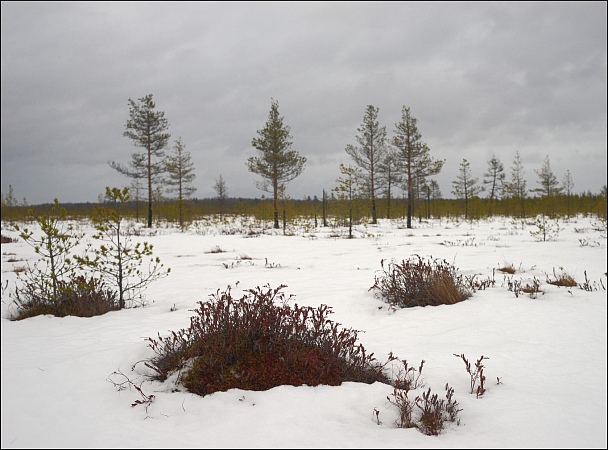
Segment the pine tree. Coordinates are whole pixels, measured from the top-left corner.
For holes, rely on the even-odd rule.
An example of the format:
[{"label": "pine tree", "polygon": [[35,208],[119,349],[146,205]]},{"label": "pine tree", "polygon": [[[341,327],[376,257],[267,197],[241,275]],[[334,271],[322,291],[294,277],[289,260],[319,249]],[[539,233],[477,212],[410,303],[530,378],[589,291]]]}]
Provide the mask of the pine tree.
[{"label": "pine tree", "polygon": [[376,195],[377,185],[376,178],[378,174],[378,167],[381,163],[386,153],[386,128],[380,126],[377,120],[379,109],[371,105],[367,105],[362,124],[357,130],[360,134],[356,136],[356,140],[359,146],[347,145],[345,151],[352,157],[355,162],[366,174],[366,183],[368,187],[369,197],[371,199],[372,219],[373,224],[377,223]]},{"label": "pine tree", "polygon": [[221,174],[220,174],[219,178],[214,183],[213,188],[216,192],[219,205],[219,209],[220,217],[221,219],[223,216],[223,207],[226,200],[228,196],[226,184]]},{"label": "pine tree", "polygon": [[399,159],[399,166],[403,174],[403,180],[407,194],[407,228],[412,228],[412,220],[417,184],[423,183],[427,177],[439,174],[446,160],[433,160],[429,154],[430,150],[426,143],[422,142],[422,137],[417,126],[417,119],[412,116],[410,112],[410,108],[404,106],[402,109],[402,116],[401,121],[396,124],[395,134],[392,140],[392,144],[398,149]]},{"label": "pine tree", "polygon": [[468,203],[470,198],[476,195],[480,190],[480,186],[476,185],[480,179],[472,177],[469,162],[465,159],[463,159],[460,165],[460,172],[456,180],[452,182],[453,188],[452,192],[456,197],[465,201],[465,219],[468,219]]},{"label": "pine tree", "polygon": [[487,171],[483,176],[488,177],[483,180],[483,185],[488,185],[489,193],[489,215],[493,216],[493,204],[495,199],[499,196],[498,194],[504,184],[505,174],[503,165],[497,157],[494,154],[488,162],[488,167]]},{"label": "pine tree", "polygon": [[191,184],[196,177],[194,170],[194,165],[191,158],[191,154],[185,150],[186,146],[179,137],[175,142],[173,149],[174,153],[168,156],[165,163],[165,169],[167,176],[164,183],[170,187],[166,190],[170,193],[176,193],[179,210],[179,221],[180,227],[183,227],[183,207],[184,201],[192,195],[197,190]]},{"label": "pine tree", "polygon": [[334,190],[339,200],[345,201],[348,207],[349,225],[349,238],[352,238],[353,211],[355,207],[355,204],[359,199],[364,198],[366,189],[366,183],[361,168],[348,165],[340,164],[340,171],[343,177],[340,177],[336,180],[338,184]]},{"label": "pine tree", "polygon": [[14,192],[12,185],[9,184],[8,191],[7,195],[3,194],[2,197],[2,205],[9,207],[13,207],[18,206],[18,201],[15,197]]},{"label": "pine tree", "polygon": [[504,195],[508,198],[516,199],[520,205],[520,216],[525,218],[525,199],[527,195],[527,183],[524,177],[524,171],[523,166],[519,152],[517,150],[511,169],[511,174],[510,181],[504,185]]},{"label": "pine tree", "polygon": [[402,182],[402,174],[399,169],[398,160],[398,154],[396,148],[389,148],[378,166],[378,179],[377,177],[378,186],[383,189],[384,196],[387,200],[387,218],[391,219],[391,203],[393,188],[397,185]]},{"label": "pine tree", "polygon": [[323,226],[326,227],[328,226],[327,221],[327,202],[328,204],[327,195],[325,189],[323,189],[322,196],[322,208]]},{"label": "pine tree", "polygon": [[34,297],[51,304],[58,301],[62,287],[70,285],[75,273],[79,272],[82,267],[69,253],[79,245],[85,233],[78,232],[75,226],[67,221],[67,212],[65,208],[60,208],[58,201],[55,197],[53,206],[48,214],[39,215],[33,210],[29,211],[30,216],[37,222],[40,228],[40,234],[15,224],[14,229],[19,232],[21,238],[34,249],[35,253],[41,258],[25,271],[17,273],[17,277],[23,282],[26,292],[36,293]]},{"label": "pine tree", "polygon": [[570,201],[572,193],[574,187],[574,183],[571,175],[569,170],[566,170],[564,177],[562,181],[562,192],[565,192],[566,196],[567,204],[567,217],[570,218]]},{"label": "pine tree", "polygon": [[147,227],[152,228],[152,205],[154,184],[159,181],[164,169],[164,152],[171,134],[166,132],[169,126],[163,112],[155,111],[156,106],[153,100],[153,95],[149,94],[136,102],[129,98],[129,116],[123,136],[127,137],[132,140],[134,145],[145,149],[144,153],[133,153],[129,165],[125,166],[113,161],[108,164],[122,174],[134,179],[147,178],[148,204],[148,216]]},{"label": "pine tree", "polygon": [[274,228],[279,229],[278,206],[278,199],[280,186],[294,179],[302,173],[307,159],[299,155],[297,151],[291,149],[292,144],[289,126],[283,124],[283,118],[279,114],[279,106],[277,101],[271,98],[271,107],[267,123],[263,129],[257,131],[259,137],[252,140],[252,146],[260,152],[260,156],[248,158],[247,165],[250,172],[260,175],[263,179],[263,183],[256,183],[257,187],[262,190],[273,194],[274,222]]},{"label": "pine tree", "polygon": [[442,194],[438,183],[436,180],[430,180],[429,187],[430,187],[431,199],[434,200],[438,200],[442,198]]},{"label": "pine tree", "polygon": [[549,156],[547,155],[544,160],[540,170],[534,172],[538,175],[538,183],[541,187],[533,189],[532,192],[536,192],[540,194],[544,201],[547,202],[552,216],[555,214],[555,196],[561,194],[561,188],[557,179],[550,166]]},{"label": "pine tree", "polygon": [[9,184],[8,190],[8,194],[2,194],[2,200],[1,204],[2,212],[2,219],[12,223],[13,216],[13,212],[14,208],[18,206],[19,203],[14,194],[13,186]]},{"label": "pine tree", "polygon": [[[128,302],[135,301],[143,302],[143,290],[153,281],[166,276],[170,273],[170,268],[165,269],[159,258],[153,256],[153,246],[147,242],[138,242],[133,246],[131,234],[125,232],[122,228],[123,220],[122,205],[130,200],[128,188],[120,189],[106,187],[105,204],[97,206],[94,218],[96,233],[93,237],[103,243],[98,248],[92,249],[90,244],[88,248],[92,250],[92,256],[90,251],[82,257],[76,257],[77,261],[90,269],[117,291],[119,298],[119,309],[125,308]],[[142,266],[146,257],[151,257],[143,269]]]},{"label": "pine tree", "polygon": [[549,156],[547,155],[544,160],[541,168],[539,171],[535,170],[535,172],[538,176],[538,183],[542,187],[538,188],[532,189],[532,192],[537,192],[544,196],[548,197],[552,197],[561,193],[561,188],[557,179],[550,166]]},{"label": "pine tree", "polygon": [[[142,198],[142,192],[144,188],[142,182],[142,178],[133,178],[130,184],[129,192],[132,192],[133,194],[131,197],[135,204],[135,211],[136,221],[139,222],[139,218],[140,202]],[[99,203],[103,203],[103,195],[99,202]]]},{"label": "pine tree", "polygon": [[442,194],[439,185],[437,181],[433,179],[430,179],[428,185],[428,201],[429,203],[428,218],[430,218],[432,214],[431,207],[431,202],[435,200],[439,200],[442,198]]}]

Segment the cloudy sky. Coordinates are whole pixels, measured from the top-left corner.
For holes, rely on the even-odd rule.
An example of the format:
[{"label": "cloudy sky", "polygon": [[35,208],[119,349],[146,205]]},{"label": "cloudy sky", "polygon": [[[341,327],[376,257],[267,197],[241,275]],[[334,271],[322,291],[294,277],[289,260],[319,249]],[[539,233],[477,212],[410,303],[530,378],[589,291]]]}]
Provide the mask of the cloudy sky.
[{"label": "cloudy sky", "polygon": [[2,73],[1,184],[3,195],[11,184],[16,197],[30,203],[95,201],[107,186],[125,187],[130,181],[107,165],[109,160],[127,164],[136,148],[123,134],[128,117],[128,100],[151,94],[169,122],[170,146],[180,136],[195,163],[197,198],[215,197],[214,183],[222,174],[230,197],[260,197],[263,193],[254,186],[260,177],[247,171],[246,158],[258,154],[250,143],[267,121],[272,97],[279,102],[279,112],[291,129],[293,148],[308,159],[304,173],[286,186],[291,198],[313,196],[336,187],[340,163],[353,163],[344,148],[354,143],[367,105],[379,107],[379,120],[391,138],[403,106],[409,107],[434,158],[447,160],[437,180],[444,196],[448,198],[463,158],[468,159],[474,176],[482,180],[492,154],[503,162],[508,177],[516,151],[520,151],[529,188],[538,188],[536,172],[547,155],[559,181],[569,169],[576,191],[599,192],[607,178],[607,87],[606,2],[473,3],[347,2],[153,2],[1,2],[1,69]]}]

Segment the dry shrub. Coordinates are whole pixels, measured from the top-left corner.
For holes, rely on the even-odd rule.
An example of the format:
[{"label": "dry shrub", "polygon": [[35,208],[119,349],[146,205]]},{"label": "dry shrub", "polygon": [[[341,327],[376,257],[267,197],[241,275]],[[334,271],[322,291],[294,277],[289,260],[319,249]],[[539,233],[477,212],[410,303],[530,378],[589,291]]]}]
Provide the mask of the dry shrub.
[{"label": "dry shrub", "polygon": [[508,265],[497,269],[500,271],[504,273],[513,274],[517,271],[516,270],[513,266],[514,265]]},{"label": "dry shrub", "polygon": [[[423,359],[417,371],[413,366],[408,366],[407,360],[402,360],[403,368],[400,368],[394,383],[393,398],[387,396],[387,400],[393,405],[397,407],[399,413],[399,417],[396,423],[399,428],[410,428],[417,427],[417,423],[413,415],[416,399],[409,397],[409,393],[423,386],[422,382],[420,379],[425,361]],[[388,357],[392,359],[392,353]]]},{"label": "dry shrub", "polygon": [[531,298],[537,298],[538,293],[544,293],[540,288],[540,282],[535,276],[531,284],[529,283],[525,283],[527,284],[521,288],[523,289],[521,289],[524,293],[529,294]]},{"label": "dry shrub", "polygon": [[[458,408],[458,402],[452,399],[454,391],[446,382],[446,400],[439,399],[437,394],[431,394],[431,388],[417,396],[414,391],[424,387],[420,378],[425,360],[421,362],[418,371],[413,367],[409,367],[407,361],[402,360],[404,367],[400,370],[394,383],[394,388],[392,396],[387,396],[388,402],[397,407],[399,415],[396,423],[399,428],[417,428],[426,435],[440,435],[446,421],[459,423],[458,414],[462,410]],[[417,408],[420,413],[418,416],[413,415]],[[391,353],[388,359],[395,360]]]},{"label": "dry shrub", "polygon": [[540,281],[535,276],[532,283],[526,283],[524,287],[521,280],[506,279],[508,290],[514,292],[517,299],[522,292],[528,294],[529,294],[530,298],[537,298],[538,293],[544,294],[540,287]]},{"label": "dry shrub", "polygon": [[[602,290],[606,291],[606,286],[604,286],[603,282],[600,278],[599,282],[590,282],[587,275],[587,271],[585,270],[584,272],[585,280],[584,282],[579,284],[579,288],[585,291],[591,292],[592,291],[597,291]],[[608,274],[604,272],[604,276],[607,276]]]},{"label": "dry shrub", "polygon": [[547,283],[557,286],[564,287],[575,287],[578,285],[574,278],[562,269],[561,270],[562,272],[558,275],[555,271],[554,267],[553,272],[555,279],[551,280],[547,275]]},{"label": "dry shrub", "polygon": [[84,276],[76,276],[71,279],[58,281],[58,295],[56,300],[51,300],[49,296],[32,285],[25,284],[22,288],[15,290],[15,302],[17,306],[17,311],[13,316],[12,320],[20,320],[35,316],[48,314],[60,317],[70,316],[85,317],[91,317],[101,315],[114,310],[118,310],[117,293],[105,287],[102,281],[94,278],[88,279]]},{"label": "dry shrub", "polygon": [[462,276],[457,273],[457,269],[445,261],[437,259],[426,261],[416,254],[413,258],[398,264],[393,261],[385,264],[385,260],[381,260],[383,276],[375,276],[374,284],[369,290],[376,289],[376,295],[394,307],[404,308],[409,307],[446,304],[452,304],[468,299],[472,295],[465,286]]},{"label": "dry shrub", "polygon": [[178,379],[188,391],[202,396],[234,388],[249,390],[265,390],[281,385],[338,385],[346,381],[364,382],[370,384],[377,381],[388,382],[381,365],[357,342],[357,331],[352,329],[339,329],[338,324],[328,319],[331,309],[324,304],[317,308],[296,306],[290,308],[281,289],[287,286],[282,285],[275,289],[269,287],[246,290],[244,296],[238,299],[232,297],[230,289],[214,294],[208,302],[200,302],[195,316],[190,319],[190,327],[156,339],[146,338],[157,356],[146,361],[146,365],[155,371],[154,380],[166,380],[170,374],[179,371]]},{"label": "dry shrub", "polygon": [[476,393],[477,397],[478,398],[484,394],[486,390],[484,385],[486,378],[483,374],[483,370],[485,367],[483,364],[483,360],[489,359],[489,357],[481,356],[476,362],[474,368],[471,368],[471,364],[467,359],[464,354],[454,354],[454,356],[462,359],[465,364],[466,369],[470,376],[470,393]]},{"label": "dry shrub", "polygon": [[19,241],[17,240],[19,239],[10,237],[11,236],[0,235],[0,243],[4,244],[7,243],[15,243]]},{"label": "dry shrub", "polygon": [[222,253],[226,251],[219,246],[215,246],[209,251],[205,253],[213,253],[211,254]]}]

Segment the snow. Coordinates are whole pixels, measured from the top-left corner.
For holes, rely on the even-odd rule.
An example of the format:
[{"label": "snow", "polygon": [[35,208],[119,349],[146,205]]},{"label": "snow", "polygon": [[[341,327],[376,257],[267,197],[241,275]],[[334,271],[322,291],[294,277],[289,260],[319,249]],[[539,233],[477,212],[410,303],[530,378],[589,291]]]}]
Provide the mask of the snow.
[{"label": "snow", "polygon": [[[267,227],[264,233],[250,237],[247,223],[208,221],[183,232],[168,226],[156,227],[154,233],[132,238],[150,243],[171,274],[151,284],[146,291],[147,305],[90,318],[41,316],[20,321],[6,319],[16,279],[13,269],[35,260],[35,252],[23,241],[2,245],[2,448],[236,448],[351,448],[606,448],[607,293],[600,285],[606,286],[606,231],[597,231],[598,218],[559,220],[560,230],[554,241],[538,242],[531,233],[536,225],[504,217],[480,221],[424,221],[407,230],[402,221],[380,220],[378,225],[357,225],[354,239],[346,239],[345,228],[300,226],[287,235]],[[360,331],[358,340],[382,363],[390,352],[417,368],[424,359],[423,384],[443,399],[447,382],[460,406],[460,425],[449,423],[439,436],[428,436],[416,430],[396,427],[397,409],[387,401],[394,389],[386,384],[345,383],[340,386],[280,386],[267,391],[229,390],[202,397],[177,389],[170,379],[163,383],[147,380],[141,361],[154,355],[144,339],[187,327],[197,303],[231,286],[233,294],[267,284],[274,288],[284,283],[286,295],[295,294],[291,304],[332,306],[331,320]],[[496,284],[457,304],[392,310],[370,290],[382,259],[400,262],[414,256],[444,259],[466,276],[494,277]],[[463,361],[453,354],[464,354],[472,364],[483,354],[487,392],[479,398],[470,393],[470,378]],[[587,280],[600,289],[591,291],[547,285],[547,277],[554,279],[554,273],[568,272],[580,284]],[[537,278],[543,293],[536,298],[508,291],[506,279],[530,283]],[[142,396],[133,388],[119,391],[112,381],[124,381],[118,370],[155,398],[151,404],[130,406]],[[496,269],[510,264],[518,271],[507,276]],[[4,223],[1,234],[17,237]],[[92,229],[85,224],[80,227],[90,236]]]}]

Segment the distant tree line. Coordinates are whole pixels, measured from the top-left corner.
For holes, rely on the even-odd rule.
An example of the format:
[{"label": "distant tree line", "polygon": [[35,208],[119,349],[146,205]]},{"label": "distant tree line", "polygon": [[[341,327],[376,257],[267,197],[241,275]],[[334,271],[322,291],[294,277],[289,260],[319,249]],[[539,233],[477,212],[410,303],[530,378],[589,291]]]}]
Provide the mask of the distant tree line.
[{"label": "distant tree line", "polygon": [[[498,198],[490,202],[489,198],[473,197],[468,200],[467,219],[471,220],[487,218],[493,216],[505,216],[523,219],[541,214],[549,216],[566,218],[578,215],[593,215],[606,218],[606,192],[597,193],[587,192],[568,195],[564,193],[554,196],[550,204],[545,197],[528,196],[521,200],[517,198]],[[371,205],[368,198],[343,196],[338,190],[328,194],[297,199],[283,200],[279,206],[288,223],[301,218],[308,218],[320,227],[340,225],[347,227],[364,222],[371,223]],[[246,215],[268,223],[270,227],[274,227],[274,211],[272,199],[262,196],[261,198],[219,197],[199,199],[191,197],[182,212],[181,222],[186,226],[194,221],[216,216],[220,219],[227,216]],[[464,199],[449,199],[422,196],[413,200],[413,222],[422,222],[429,219],[465,219]],[[408,199],[402,195],[390,199],[385,195],[376,199],[378,218],[402,220],[407,224]],[[32,221],[29,210],[40,214],[49,209],[52,204],[42,204],[29,206],[19,205],[9,206],[3,199],[1,218],[3,222]],[[180,217],[177,199],[166,199],[154,203],[153,224],[159,225],[168,222],[180,226]],[[69,219],[91,218],[99,203],[63,203]],[[139,222],[147,220],[138,216],[138,204],[132,199],[122,206],[123,218]],[[353,171],[361,171],[355,167]]]},{"label": "distant tree line", "polygon": [[[446,161],[432,158],[409,107],[403,106],[400,121],[396,123],[392,137],[388,137],[386,128],[378,122],[379,108],[368,104],[355,137],[356,144],[347,144],[344,151],[353,159],[354,165],[340,163],[340,174],[329,196],[324,188],[319,201],[317,196],[296,201],[287,195],[286,184],[304,172],[306,158],[294,150],[290,128],[279,113],[279,103],[272,98],[268,120],[251,141],[258,154],[247,159],[246,164],[249,171],[261,177],[255,186],[271,195],[271,199],[229,198],[226,180],[220,175],[212,186],[218,196],[208,199],[193,198],[196,188],[192,185],[196,177],[191,155],[181,137],[174,141],[170,154],[165,155],[170,137],[168,121],[156,105],[151,94],[135,101],[129,98],[129,115],[123,135],[131,140],[140,151],[133,152],[127,164],[109,160],[109,166],[131,179],[129,191],[131,200],[125,204],[125,215],[140,221],[140,205],[143,199],[147,203],[146,226],[152,227],[154,220],[176,222],[184,229],[190,221],[207,214],[250,214],[268,218],[274,228],[280,228],[279,217],[304,215],[319,217],[326,226],[328,216],[341,216],[351,231],[353,222],[367,220],[374,225],[379,217],[404,218],[407,228],[412,228],[415,218],[462,216],[466,219],[502,215],[525,217],[540,214],[569,217],[576,214],[591,214],[606,215],[606,184],[598,194],[587,193],[575,194],[573,179],[568,169],[560,181],[553,172],[547,154],[540,169],[536,171],[538,187],[528,188],[521,156],[517,151],[508,174],[501,159],[494,155],[489,159],[482,180],[473,174],[469,162],[463,158],[451,191],[456,199],[444,199],[437,181],[431,178],[441,172]],[[27,202],[25,198],[19,202],[10,185],[9,191],[2,195],[2,220],[13,220],[26,214]],[[65,205],[75,215],[88,215],[94,205],[89,203]],[[98,203],[105,201],[100,194]]]}]

